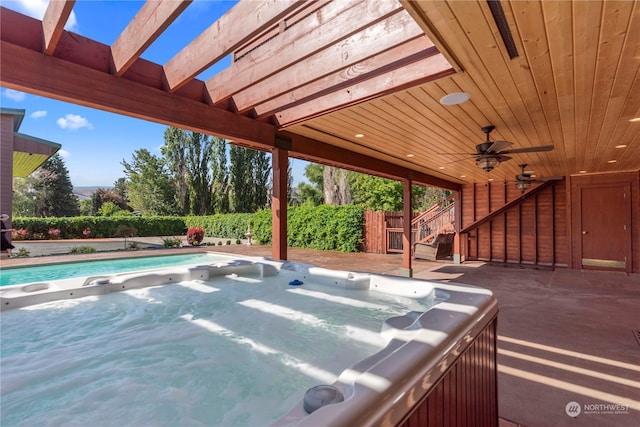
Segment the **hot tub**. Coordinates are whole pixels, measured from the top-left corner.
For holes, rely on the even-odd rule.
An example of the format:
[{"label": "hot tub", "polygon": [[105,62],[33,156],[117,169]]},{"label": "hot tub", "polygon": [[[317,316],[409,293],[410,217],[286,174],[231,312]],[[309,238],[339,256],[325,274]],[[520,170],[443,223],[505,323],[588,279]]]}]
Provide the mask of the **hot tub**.
[{"label": "hot tub", "polygon": [[306,426],[497,425],[496,358],[496,301],[490,291],[470,286],[364,273],[331,270],[293,262],[276,262],[260,258],[238,258],[216,263],[3,287],[0,293],[2,311],[2,425],[37,425],[45,420],[51,425],[241,425]]}]

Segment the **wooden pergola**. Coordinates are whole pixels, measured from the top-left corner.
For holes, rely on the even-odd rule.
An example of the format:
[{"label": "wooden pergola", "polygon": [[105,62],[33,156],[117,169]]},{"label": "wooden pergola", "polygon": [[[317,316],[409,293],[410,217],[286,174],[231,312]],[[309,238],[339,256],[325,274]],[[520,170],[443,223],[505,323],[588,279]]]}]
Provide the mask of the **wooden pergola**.
[{"label": "wooden pergola", "polygon": [[[519,171],[518,163],[528,164],[539,177],[640,171],[640,124],[630,121],[640,115],[640,10],[637,1],[545,2],[495,1],[341,1],[240,1],[165,64],[154,64],[140,57],[192,2],[148,0],[111,46],[63,30],[75,1],[52,0],[41,22],[3,7],[0,11],[0,84],[5,87],[225,138],[240,145],[273,153],[273,258],[286,260],[286,175],[289,156],[403,181],[405,192],[405,214],[409,217],[411,184],[438,186],[461,193],[467,187],[511,180]],[[491,124],[497,127],[491,137],[525,148],[554,144],[554,151],[522,154],[488,174],[475,165],[471,154],[485,138],[479,128]],[[233,64],[204,82],[195,77],[230,54]],[[439,102],[444,95],[459,92],[471,94],[471,100],[455,106]],[[405,224],[403,267],[411,272],[410,231]],[[461,204],[456,229],[464,229],[465,204]],[[460,253],[462,243],[458,238],[455,250]],[[466,225],[479,220],[473,215]]]}]

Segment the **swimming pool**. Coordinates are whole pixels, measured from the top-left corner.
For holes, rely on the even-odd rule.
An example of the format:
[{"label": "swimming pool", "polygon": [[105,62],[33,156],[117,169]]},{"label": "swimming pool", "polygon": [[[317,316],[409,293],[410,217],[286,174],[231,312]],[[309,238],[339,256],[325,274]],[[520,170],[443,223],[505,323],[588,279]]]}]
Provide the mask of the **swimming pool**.
[{"label": "swimming pool", "polygon": [[[489,291],[463,285],[445,284],[388,276],[330,270],[296,263],[280,263],[262,259],[240,258],[234,260],[149,271],[8,287],[0,291],[3,312],[2,333],[2,425],[148,425],[335,426],[398,425],[412,417],[426,417],[427,408],[453,408],[469,417],[464,425],[489,425],[498,418],[495,396],[495,299]],[[319,385],[336,393],[344,401],[309,410],[308,397]],[[482,394],[473,400],[468,393]]]},{"label": "swimming pool", "polygon": [[77,262],[66,262],[62,264],[54,264],[24,267],[17,267],[1,268],[0,273],[0,286],[30,283],[110,273],[117,273],[165,267],[176,265],[183,265],[220,260],[227,257],[208,253],[199,253],[200,254],[152,256],[122,258],[114,259]]}]

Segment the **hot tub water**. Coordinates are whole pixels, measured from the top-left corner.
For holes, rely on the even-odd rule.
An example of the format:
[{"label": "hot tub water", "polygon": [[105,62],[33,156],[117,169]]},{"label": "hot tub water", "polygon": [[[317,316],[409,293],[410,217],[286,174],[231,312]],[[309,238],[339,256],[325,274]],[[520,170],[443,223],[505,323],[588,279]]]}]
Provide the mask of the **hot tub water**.
[{"label": "hot tub water", "polygon": [[335,288],[329,290],[305,277],[303,286],[290,287],[287,282],[298,277],[297,273],[282,271],[279,276],[262,278],[257,275],[229,275],[208,281],[190,281],[49,303],[2,312],[2,336],[1,383],[2,403],[1,426],[143,425],[164,426],[263,426],[285,414],[313,386],[332,383],[344,369],[382,349],[388,342],[379,332],[385,319],[412,311],[427,311],[433,298],[414,299],[376,292]]}]

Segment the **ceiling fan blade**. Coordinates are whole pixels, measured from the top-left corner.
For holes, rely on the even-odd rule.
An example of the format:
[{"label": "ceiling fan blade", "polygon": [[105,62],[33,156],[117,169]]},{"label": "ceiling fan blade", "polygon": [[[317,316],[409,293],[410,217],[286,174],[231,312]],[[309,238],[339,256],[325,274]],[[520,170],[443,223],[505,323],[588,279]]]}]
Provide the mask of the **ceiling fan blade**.
[{"label": "ceiling fan blade", "polygon": [[540,152],[551,151],[555,148],[554,147],[553,145],[545,145],[547,146],[529,147],[521,148],[517,148],[510,150],[502,151],[501,154],[527,153],[534,152]]},{"label": "ceiling fan blade", "polygon": [[502,151],[506,149],[512,145],[512,143],[507,141],[495,141],[487,148],[486,153],[497,153]]},{"label": "ceiling fan blade", "polygon": [[565,178],[562,176],[552,176],[550,177],[545,177],[537,178],[534,180],[543,182],[546,181],[561,180]]},{"label": "ceiling fan blade", "polygon": [[466,158],[463,158],[455,160],[445,163],[445,165],[447,165],[464,161],[468,160],[472,160],[472,159],[468,157],[464,157]]},{"label": "ceiling fan blade", "polygon": [[512,157],[507,156],[500,153],[498,153],[494,155],[499,161],[500,162],[502,162],[513,159],[512,158]]}]

